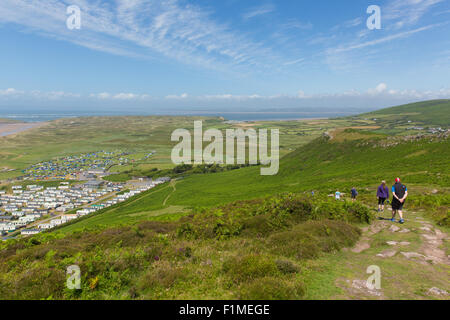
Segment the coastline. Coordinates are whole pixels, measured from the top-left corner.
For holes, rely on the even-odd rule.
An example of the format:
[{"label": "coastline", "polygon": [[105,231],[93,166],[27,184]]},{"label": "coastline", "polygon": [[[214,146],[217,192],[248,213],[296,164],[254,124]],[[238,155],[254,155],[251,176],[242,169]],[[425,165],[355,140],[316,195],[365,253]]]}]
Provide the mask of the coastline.
[{"label": "coastline", "polygon": [[28,123],[24,122],[16,123],[4,123],[0,122],[0,137],[4,137],[12,135],[26,131],[35,128],[40,127],[48,123],[46,122],[40,122]]}]

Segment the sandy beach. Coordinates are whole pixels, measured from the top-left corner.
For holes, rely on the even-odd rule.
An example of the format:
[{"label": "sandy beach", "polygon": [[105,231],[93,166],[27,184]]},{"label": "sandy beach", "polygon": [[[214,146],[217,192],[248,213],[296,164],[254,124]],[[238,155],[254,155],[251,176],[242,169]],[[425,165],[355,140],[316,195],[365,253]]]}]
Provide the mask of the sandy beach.
[{"label": "sandy beach", "polygon": [[46,122],[25,123],[1,123],[0,121],[0,137],[2,137],[11,135],[19,133],[24,131],[42,126],[46,124]]}]

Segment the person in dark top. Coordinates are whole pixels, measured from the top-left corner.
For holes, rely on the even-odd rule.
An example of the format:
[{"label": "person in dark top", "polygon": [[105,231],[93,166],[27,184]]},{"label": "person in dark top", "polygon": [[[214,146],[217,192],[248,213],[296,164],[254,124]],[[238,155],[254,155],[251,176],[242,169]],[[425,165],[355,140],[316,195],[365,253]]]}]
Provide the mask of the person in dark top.
[{"label": "person in dark top", "polygon": [[397,211],[400,217],[399,223],[403,224],[404,222],[402,210],[403,210],[403,206],[408,195],[407,187],[401,183],[400,178],[396,178],[395,183],[392,187],[393,198],[392,201],[392,217],[391,221],[395,222],[395,218]]},{"label": "person in dark top", "polygon": [[351,195],[352,201],[355,201],[358,194],[358,193],[355,187],[354,186],[351,190]]},{"label": "person in dark top", "polygon": [[378,206],[378,212],[384,212],[384,204],[387,198],[388,199],[389,197],[389,190],[387,186],[386,185],[386,181],[383,180],[377,190]]}]

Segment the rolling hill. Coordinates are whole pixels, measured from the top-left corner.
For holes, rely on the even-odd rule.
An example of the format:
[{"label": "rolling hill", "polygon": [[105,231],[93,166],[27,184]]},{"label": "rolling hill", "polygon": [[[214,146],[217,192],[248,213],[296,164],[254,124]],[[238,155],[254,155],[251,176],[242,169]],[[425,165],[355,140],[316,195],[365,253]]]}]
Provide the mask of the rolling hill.
[{"label": "rolling hill", "polygon": [[397,106],[376,111],[359,115],[360,118],[375,117],[383,117],[380,119],[391,120],[400,120],[416,122],[426,125],[441,126],[449,126],[450,122],[450,102],[449,98],[444,100],[436,100],[426,101]]}]

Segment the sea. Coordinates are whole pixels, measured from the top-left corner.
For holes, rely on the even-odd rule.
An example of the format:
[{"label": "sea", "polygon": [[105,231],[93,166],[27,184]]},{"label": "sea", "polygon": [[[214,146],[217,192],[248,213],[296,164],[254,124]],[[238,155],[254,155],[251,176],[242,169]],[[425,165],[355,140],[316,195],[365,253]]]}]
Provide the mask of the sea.
[{"label": "sea", "polygon": [[144,112],[114,111],[116,112],[60,112],[56,113],[40,112],[34,111],[30,113],[16,113],[0,112],[0,119],[10,119],[25,122],[41,122],[64,118],[99,116],[149,116],[153,115],[160,116],[197,116],[222,117],[227,120],[234,121],[278,121],[285,120],[331,118],[346,116],[359,113],[358,112],[328,111],[319,112],[307,111],[288,111],[240,112],[197,111]]}]

